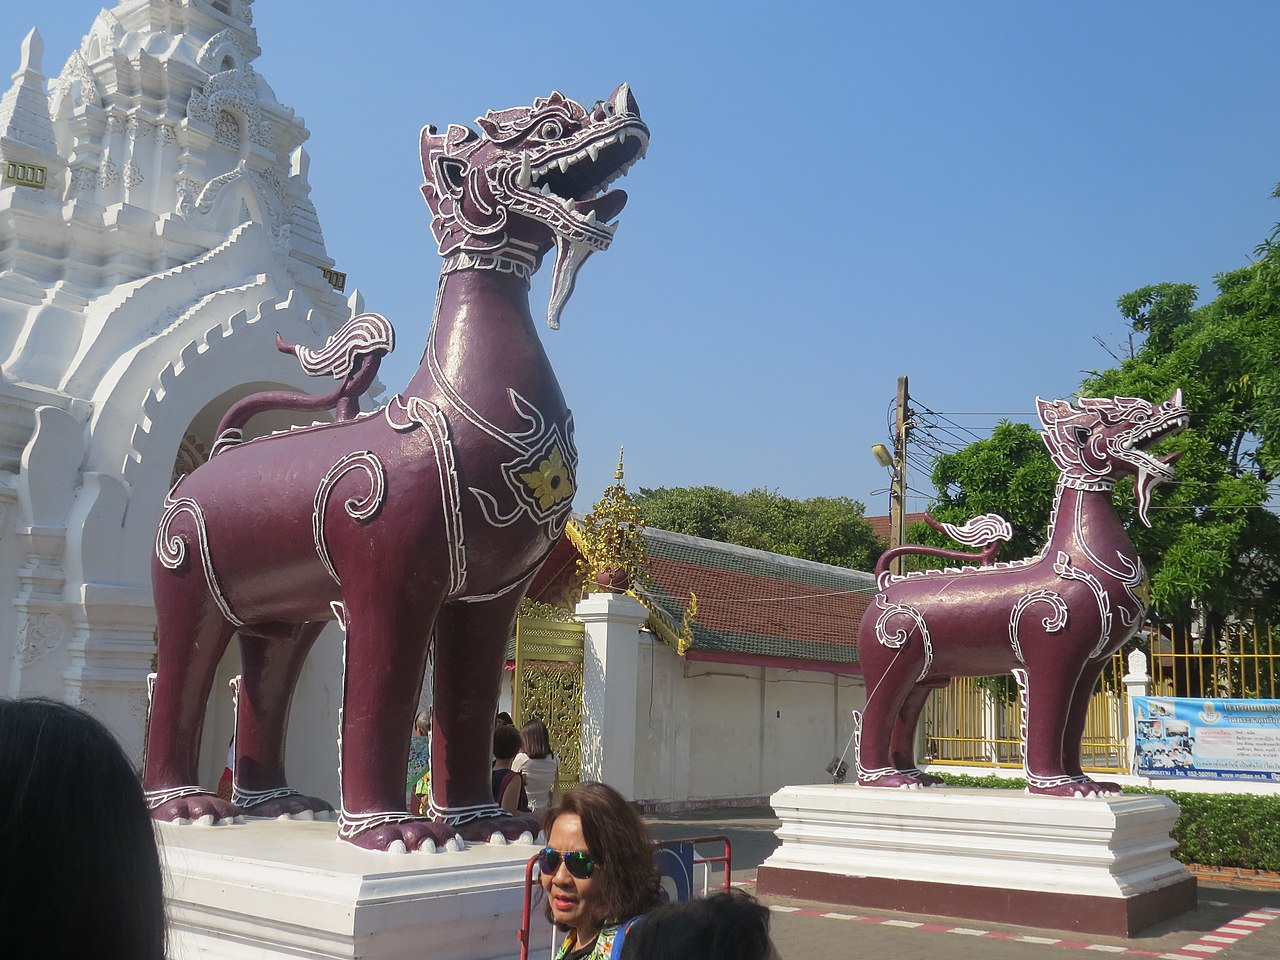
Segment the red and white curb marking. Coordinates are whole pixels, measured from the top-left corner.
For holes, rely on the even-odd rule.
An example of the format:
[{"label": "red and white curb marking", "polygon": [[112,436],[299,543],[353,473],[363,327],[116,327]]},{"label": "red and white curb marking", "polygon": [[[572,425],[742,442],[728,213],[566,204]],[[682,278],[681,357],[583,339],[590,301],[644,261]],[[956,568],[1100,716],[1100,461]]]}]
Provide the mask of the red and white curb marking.
[{"label": "red and white curb marking", "polygon": [[1251,911],[1202,936],[1196,941],[1172,952],[1161,954],[1161,958],[1184,960],[1188,958],[1204,958],[1220,952],[1263,927],[1280,916],[1280,909],[1270,908],[1260,908]]},{"label": "red and white curb marking", "polygon": [[[1163,960],[1203,960],[1218,953],[1265,926],[1280,916],[1280,908],[1257,908],[1203,935],[1199,939],[1176,950],[1162,953],[1158,951],[1051,937],[1035,936],[909,920],[864,916],[778,905],[770,905],[772,912],[895,927],[924,930],[958,935],[1088,950],[1096,952],[1133,957],[1159,958]],[[1212,906],[1231,906],[1220,902],[1205,902]],[[734,886],[750,886],[751,882],[734,884]]]}]

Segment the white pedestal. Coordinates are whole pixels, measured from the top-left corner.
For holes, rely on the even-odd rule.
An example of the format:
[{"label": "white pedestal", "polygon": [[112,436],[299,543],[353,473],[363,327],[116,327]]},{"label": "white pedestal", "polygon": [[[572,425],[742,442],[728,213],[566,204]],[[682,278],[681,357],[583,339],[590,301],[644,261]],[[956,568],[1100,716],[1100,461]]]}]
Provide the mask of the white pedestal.
[{"label": "white pedestal", "polygon": [[[522,917],[525,864],[536,848],[528,845],[493,846],[479,843],[462,852],[398,855],[367,852],[337,841],[334,823],[255,821],[242,825],[214,827],[159,825],[170,917],[170,956],[177,960],[292,960],[303,958],[391,958],[409,960],[513,960],[520,955],[517,935]],[[530,957],[547,957],[552,931],[535,909]]]},{"label": "white pedestal", "polygon": [[1170,854],[1176,844],[1168,837],[1179,813],[1175,804],[1163,797],[1059,798],[1027,795],[1021,791],[954,788],[899,790],[840,785],[784,787],[771,801],[782,824],[777,833],[783,844],[760,866],[758,885],[760,892],[842,904],[1124,936],[1195,907],[1195,879]]}]

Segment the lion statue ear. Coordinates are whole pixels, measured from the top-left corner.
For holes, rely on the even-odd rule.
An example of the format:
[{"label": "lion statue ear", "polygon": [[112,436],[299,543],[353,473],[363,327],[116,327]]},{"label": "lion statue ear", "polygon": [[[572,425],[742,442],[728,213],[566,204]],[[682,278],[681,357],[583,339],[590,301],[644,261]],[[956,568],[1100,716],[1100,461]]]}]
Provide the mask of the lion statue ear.
[{"label": "lion statue ear", "polygon": [[435,125],[428,125],[423,128],[420,135],[420,155],[424,177],[430,184],[437,173],[437,158],[445,156],[455,158],[461,163],[466,163],[458,155],[461,148],[479,136],[467,126],[451,124],[444,135],[438,135]]},{"label": "lion statue ear", "polygon": [[436,126],[428,125],[423,127],[420,136],[420,154],[424,183],[421,189],[426,200],[434,215],[440,215],[439,205],[441,197],[434,175],[434,158],[445,153],[445,137],[437,135]]},{"label": "lion statue ear", "polygon": [[465,125],[451,124],[443,136],[432,126],[424,127],[419,138],[424,182],[421,191],[432,212],[431,229],[437,240],[440,256],[446,256],[460,248],[488,250],[502,243],[501,231],[506,222],[506,211],[486,200],[484,178],[470,161],[476,150],[484,144],[479,135]]},{"label": "lion statue ear", "polygon": [[464,158],[453,156],[456,149],[477,136],[468,127],[453,124],[444,135],[439,135],[433,125],[424,126],[420,135],[420,152],[424,181],[421,191],[432,213],[432,230],[437,240],[442,255],[462,242],[463,234],[457,225],[457,205],[462,197],[469,165]]},{"label": "lion statue ear", "polygon": [[518,137],[528,125],[531,112],[529,107],[517,107],[496,111],[490,110],[482,117],[477,118],[476,122],[486,136],[494,143],[503,144]]},{"label": "lion statue ear", "polygon": [[1046,401],[1037,396],[1036,403],[1038,417],[1042,425],[1047,428],[1063,418],[1068,417],[1077,412],[1070,402],[1064,400]]}]

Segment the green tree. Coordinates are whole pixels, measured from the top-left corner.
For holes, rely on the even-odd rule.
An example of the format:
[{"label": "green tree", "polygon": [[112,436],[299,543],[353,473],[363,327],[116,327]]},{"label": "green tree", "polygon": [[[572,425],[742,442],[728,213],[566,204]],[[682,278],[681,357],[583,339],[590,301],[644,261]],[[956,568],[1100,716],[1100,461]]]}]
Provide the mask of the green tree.
[{"label": "green tree", "polygon": [[[1277,475],[1280,434],[1277,383],[1280,378],[1280,249],[1265,249],[1262,261],[1216,277],[1217,297],[1204,305],[1195,306],[1195,288],[1184,283],[1149,286],[1119,298],[1119,308],[1135,330],[1146,332],[1146,341],[1122,366],[1097,373],[1087,378],[1081,391],[1087,396],[1133,395],[1162,400],[1180,386],[1193,421],[1190,428],[1167,442],[1166,449],[1183,451],[1174,478],[1151,513],[1152,529],[1132,524],[1133,539],[1152,570],[1153,609],[1167,621],[1189,621],[1193,600],[1205,610],[1213,627],[1227,614],[1252,614],[1271,619],[1280,611],[1280,517],[1267,508],[1270,485]],[[1127,483],[1117,494],[1121,509],[1132,518],[1132,485]]]},{"label": "green tree", "polygon": [[[1000,421],[990,438],[975,442],[961,450],[938,458],[931,478],[939,494],[929,514],[941,521],[958,525],[985,513],[998,513],[1011,524],[1014,536],[1002,549],[999,559],[1010,560],[1034,555],[1045,542],[1057,473],[1038,431],[1024,423]],[[908,529],[907,541],[954,548],[961,546],[927,525],[919,522]],[[930,565],[928,557],[911,565],[920,568]]]},{"label": "green tree", "polygon": [[817,497],[804,500],[791,499],[771,490],[759,488],[742,494],[711,486],[666,488],[641,488],[635,499],[648,525],[666,530],[860,570],[870,570],[886,544],[874,535],[862,503],[845,497]]}]

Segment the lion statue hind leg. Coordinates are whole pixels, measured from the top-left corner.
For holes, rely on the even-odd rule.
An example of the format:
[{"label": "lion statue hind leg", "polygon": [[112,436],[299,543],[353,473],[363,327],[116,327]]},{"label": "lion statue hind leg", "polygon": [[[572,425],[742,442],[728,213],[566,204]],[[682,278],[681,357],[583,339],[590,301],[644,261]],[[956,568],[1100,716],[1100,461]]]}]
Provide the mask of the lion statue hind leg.
[{"label": "lion statue hind leg", "polygon": [[321,621],[289,625],[286,637],[265,637],[241,630],[242,675],[236,682],[235,760],[233,788],[233,800],[247,816],[282,819],[337,820],[332,804],[322,799],[304,795],[288,786],[284,766],[288,712],[304,661],[326,623]]}]

